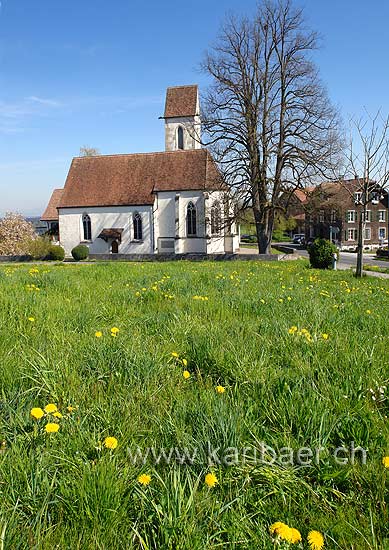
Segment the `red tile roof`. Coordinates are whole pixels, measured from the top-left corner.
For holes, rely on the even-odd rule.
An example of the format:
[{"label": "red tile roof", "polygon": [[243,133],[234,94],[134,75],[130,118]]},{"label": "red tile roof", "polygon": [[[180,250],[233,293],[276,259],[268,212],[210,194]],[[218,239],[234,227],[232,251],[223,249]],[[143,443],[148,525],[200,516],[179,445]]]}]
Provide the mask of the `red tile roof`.
[{"label": "red tile roof", "polygon": [[194,116],[197,114],[198,104],[198,85],[190,85],[186,86],[169,87],[167,90],[164,117],[165,118],[172,118],[179,117]]},{"label": "red tile roof", "polygon": [[54,189],[51,196],[48,204],[41,218],[41,221],[58,221],[59,218],[57,208],[61,200],[64,190],[65,189]]},{"label": "red tile roof", "polygon": [[144,205],[154,204],[154,191],[207,190],[223,189],[223,183],[219,172],[209,152],[205,149],[150,153],[85,157],[78,157],[73,159],[66,181],[64,190],[59,208],[98,206]]}]

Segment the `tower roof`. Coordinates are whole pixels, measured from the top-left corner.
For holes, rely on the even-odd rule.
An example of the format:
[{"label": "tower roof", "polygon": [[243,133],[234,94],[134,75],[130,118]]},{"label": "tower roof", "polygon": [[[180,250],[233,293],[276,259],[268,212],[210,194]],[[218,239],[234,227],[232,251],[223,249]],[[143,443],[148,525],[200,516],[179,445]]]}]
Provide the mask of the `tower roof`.
[{"label": "tower roof", "polygon": [[195,116],[198,112],[198,85],[187,85],[185,86],[179,86],[167,88],[164,118],[188,117]]}]

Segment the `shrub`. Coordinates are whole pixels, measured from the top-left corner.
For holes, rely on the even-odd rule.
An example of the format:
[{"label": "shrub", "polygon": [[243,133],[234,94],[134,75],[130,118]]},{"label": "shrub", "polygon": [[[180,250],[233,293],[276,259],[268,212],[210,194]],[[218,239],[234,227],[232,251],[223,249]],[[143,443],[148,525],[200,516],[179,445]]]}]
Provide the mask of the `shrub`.
[{"label": "shrub", "polygon": [[65,257],[65,252],[63,248],[61,246],[57,245],[50,245],[46,259],[49,260],[63,261]]},{"label": "shrub", "polygon": [[326,269],[330,268],[332,266],[333,258],[333,254],[336,253],[338,257],[338,251],[335,245],[328,240],[322,238],[318,238],[310,245],[308,250],[311,266],[315,268]]},{"label": "shrub", "polygon": [[89,248],[85,245],[78,245],[72,249],[71,254],[75,261],[79,261],[87,259],[89,255]]},{"label": "shrub", "polygon": [[44,259],[48,256],[51,245],[50,239],[46,236],[44,237],[38,237],[34,239],[30,239],[25,242],[25,252],[33,258],[31,259],[37,260]]},{"label": "shrub", "polygon": [[35,231],[33,225],[25,220],[20,214],[14,213],[6,213],[5,217],[0,220],[0,255],[22,255],[26,254],[26,242],[36,238]]},{"label": "shrub", "polygon": [[291,240],[291,238],[289,236],[285,235],[284,230],[279,229],[275,229],[273,232],[272,239],[274,242],[290,242]]}]

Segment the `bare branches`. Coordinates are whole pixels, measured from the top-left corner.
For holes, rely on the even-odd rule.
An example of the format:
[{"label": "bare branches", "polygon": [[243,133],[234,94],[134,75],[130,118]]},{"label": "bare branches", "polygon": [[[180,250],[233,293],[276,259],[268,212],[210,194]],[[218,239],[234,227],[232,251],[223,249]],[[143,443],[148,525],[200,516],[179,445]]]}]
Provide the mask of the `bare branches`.
[{"label": "bare branches", "polygon": [[310,184],[315,177],[332,178],[339,161],[341,142],[338,136],[338,115],[331,105],[310,56],[317,46],[317,34],[305,29],[302,11],[294,8],[289,0],[264,0],[253,20],[230,18],[225,25],[217,43],[204,59],[203,68],[214,80],[203,102],[204,107],[203,120],[207,141],[220,165],[227,184],[239,195],[241,201],[252,208],[255,218],[260,252],[268,252],[274,223],[274,213],[280,204],[280,197],[285,190]]}]

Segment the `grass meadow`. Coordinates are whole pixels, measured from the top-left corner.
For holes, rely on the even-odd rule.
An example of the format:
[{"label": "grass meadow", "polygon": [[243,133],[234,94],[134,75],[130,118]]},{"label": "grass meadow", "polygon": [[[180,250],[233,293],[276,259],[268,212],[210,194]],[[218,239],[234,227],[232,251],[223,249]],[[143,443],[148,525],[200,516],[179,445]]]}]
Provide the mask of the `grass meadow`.
[{"label": "grass meadow", "polygon": [[[357,280],[349,273],[311,270],[305,262],[178,262],[172,263],[114,263],[0,266],[0,549],[151,549],[166,550],[317,548],[307,542],[307,534],[314,529],[324,534],[325,549],[389,549],[388,474],[382,459],[389,454],[388,394],[389,362],[389,282],[372,278]],[[303,541],[290,543],[270,535],[269,526],[279,521],[299,530]],[[299,448],[320,449],[320,460],[302,460]],[[365,465],[362,452],[349,453],[352,443],[367,450]],[[343,463],[334,454],[340,446]]]}]

